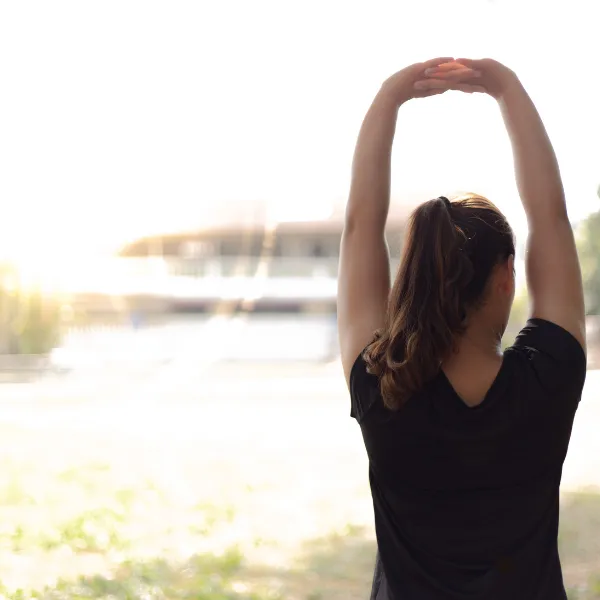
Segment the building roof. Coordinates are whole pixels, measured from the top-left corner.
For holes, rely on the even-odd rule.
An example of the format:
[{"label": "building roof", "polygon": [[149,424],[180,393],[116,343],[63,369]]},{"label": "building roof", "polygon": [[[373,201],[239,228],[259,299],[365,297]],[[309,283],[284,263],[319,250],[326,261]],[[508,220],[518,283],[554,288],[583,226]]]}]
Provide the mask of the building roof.
[{"label": "building roof", "polygon": [[[268,225],[260,205],[248,205],[235,215],[228,211],[223,211],[220,218],[214,218],[203,222],[199,227],[176,231],[167,231],[139,238],[123,245],[118,255],[129,255],[141,246],[195,239],[237,236],[241,234],[250,235],[254,233],[258,236],[263,234]],[[277,234],[340,234],[342,229],[345,211],[345,207],[337,204],[328,219],[305,221],[281,221],[274,224]],[[388,219],[388,228],[396,231],[403,229],[407,219],[414,205],[392,203]]]}]

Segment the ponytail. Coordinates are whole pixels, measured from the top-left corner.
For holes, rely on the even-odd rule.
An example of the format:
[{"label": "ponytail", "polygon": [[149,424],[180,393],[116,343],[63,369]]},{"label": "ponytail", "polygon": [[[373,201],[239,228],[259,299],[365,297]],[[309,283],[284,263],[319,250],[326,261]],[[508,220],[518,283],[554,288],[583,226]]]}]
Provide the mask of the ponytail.
[{"label": "ponytail", "polygon": [[[368,346],[363,355],[370,373],[378,375],[384,404],[389,408],[396,409],[438,374],[442,363],[452,352],[458,337],[464,332],[467,311],[482,295],[492,267],[498,262],[499,254],[515,253],[512,232],[504,218],[490,202],[480,197],[450,203],[447,198],[442,197],[421,204],[413,213],[409,221],[402,258],[389,301],[384,327],[376,333],[374,341]],[[488,224],[495,234],[482,230]],[[508,245],[505,250],[497,251],[498,247]]]}]

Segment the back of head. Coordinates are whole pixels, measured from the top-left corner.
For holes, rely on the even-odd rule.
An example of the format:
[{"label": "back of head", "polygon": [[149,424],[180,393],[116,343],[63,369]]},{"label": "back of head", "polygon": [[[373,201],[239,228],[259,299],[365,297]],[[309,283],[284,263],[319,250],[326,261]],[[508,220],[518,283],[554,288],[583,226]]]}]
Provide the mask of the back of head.
[{"label": "back of head", "polygon": [[485,303],[487,285],[494,268],[514,254],[514,240],[512,231],[505,217],[489,200],[477,195],[469,195],[451,202],[443,197],[423,203],[414,211],[409,220],[402,258],[389,301],[385,324],[365,351],[364,358],[370,372],[378,376],[385,405],[392,409],[399,408],[408,398],[422,389],[424,385],[438,374],[442,363],[451,353],[459,336],[464,332],[468,317]]}]

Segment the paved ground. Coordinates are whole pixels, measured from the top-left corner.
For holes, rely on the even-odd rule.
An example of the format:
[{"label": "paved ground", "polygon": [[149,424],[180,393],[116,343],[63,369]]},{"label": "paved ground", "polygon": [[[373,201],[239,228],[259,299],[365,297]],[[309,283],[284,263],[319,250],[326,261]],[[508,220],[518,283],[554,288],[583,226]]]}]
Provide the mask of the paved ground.
[{"label": "paved ground", "polygon": [[[230,363],[214,364],[207,369],[191,360],[155,367],[121,370],[77,371],[70,375],[49,377],[33,383],[0,385],[0,423],[12,423],[31,428],[51,428],[99,431],[104,429],[112,435],[119,433],[134,437],[163,435],[194,436],[215,444],[245,443],[254,448],[265,447],[282,450],[297,442],[305,444],[307,435],[322,450],[330,448],[360,457],[363,451],[355,424],[348,416],[348,397],[339,366],[304,363]],[[572,489],[591,485],[600,486],[600,371],[589,371],[582,401],[577,414],[563,477],[564,489]]]}]

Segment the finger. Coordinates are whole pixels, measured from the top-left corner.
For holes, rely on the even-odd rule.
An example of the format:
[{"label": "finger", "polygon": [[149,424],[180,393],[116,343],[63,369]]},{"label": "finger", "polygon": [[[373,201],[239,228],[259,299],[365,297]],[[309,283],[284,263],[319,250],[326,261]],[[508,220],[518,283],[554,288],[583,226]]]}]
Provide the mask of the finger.
[{"label": "finger", "polygon": [[414,87],[416,90],[425,91],[435,89],[449,89],[451,82],[446,81],[442,79],[435,79],[431,78],[429,79],[425,79],[419,80],[414,83]]},{"label": "finger", "polygon": [[423,69],[427,69],[433,67],[440,66],[444,64],[453,62],[454,61],[453,57],[440,57],[438,58],[432,59],[422,63]]},{"label": "finger", "polygon": [[459,63],[453,59],[454,60],[437,65],[435,65],[426,69],[427,72],[432,72],[436,71],[441,72],[451,72],[460,69],[464,69],[469,68]]},{"label": "finger", "polygon": [[455,85],[466,82],[457,82],[440,78],[427,78],[418,80],[414,84],[414,89],[421,91],[425,91],[433,89],[451,89]]},{"label": "finger", "polygon": [[426,97],[443,94],[444,93],[449,90],[447,89],[449,88],[445,88],[441,89],[433,89],[426,91],[419,95],[423,96],[421,97]]},{"label": "finger", "polygon": [[416,81],[414,85],[415,89],[422,93],[425,93],[431,91],[442,91],[453,90],[462,91],[468,93],[473,93],[477,92],[482,93],[487,93],[487,89],[483,86],[476,83],[477,79],[473,82],[459,81],[452,81],[439,78],[437,79],[431,78]]},{"label": "finger", "polygon": [[462,83],[453,83],[450,89],[463,92],[470,93],[487,93],[487,89],[481,85],[477,85]]},{"label": "finger", "polygon": [[441,70],[434,68],[426,70],[424,74],[428,77],[432,77],[437,79],[456,80],[468,78],[477,78],[482,76],[481,71],[474,70],[470,68],[463,67],[461,68],[455,68],[451,70]]},{"label": "finger", "polygon": [[464,58],[459,58],[454,61],[457,63],[473,69],[479,69],[480,67],[480,62],[481,61],[472,59]]}]

